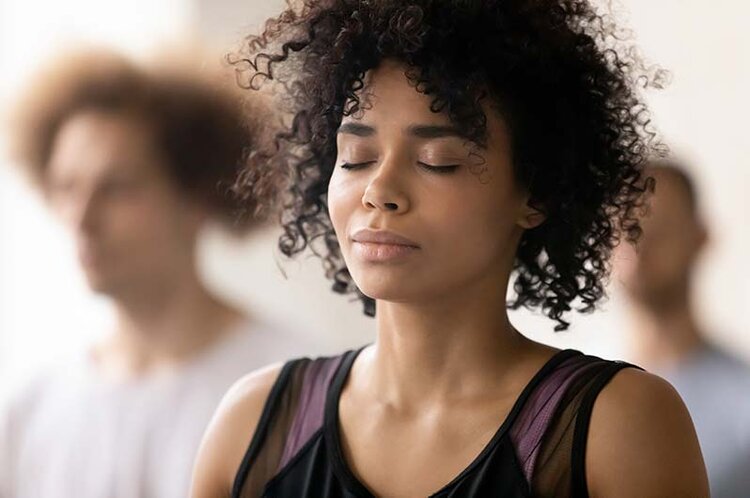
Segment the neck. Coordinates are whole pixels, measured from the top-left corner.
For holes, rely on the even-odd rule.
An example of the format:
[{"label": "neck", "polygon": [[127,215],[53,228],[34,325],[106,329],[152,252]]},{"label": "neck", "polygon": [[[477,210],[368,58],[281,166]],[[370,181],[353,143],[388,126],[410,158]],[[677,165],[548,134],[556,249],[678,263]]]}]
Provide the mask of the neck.
[{"label": "neck", "polygon": [[690,304],[689,293],[686,289],[674,299],[657,307],[650,307],[644,304],[636,305],[634,312],[634,328],[636,332],[636,342],[635,353],[638,361],[645,367],[656,371],[669,369],[677,365],[706,344]]},{"label": "neck", "polygon": [[453,293],[425,304],[408,304],[380,301],[377,305],[377,343],[368,353],[371,370],[368,374],[371,389],[387,402],[398,405],[405,405],[485,394],[486,386],[497,386],[496,379],[507,373],[514,362],[519,361],[533,343],[519,334],[509,322],[505,304],[505,286],[497,286],[497,280],[487,279],[489,285]]},{"label": "neck", "polygon": [[106,377],[120,379],[132,378],[176,368],[201,352],[208,349],[227,334],[232,325],[242,319],[239,312],[215,299],[203,286],[194,272],[190,271],[181,277],[173,280],[167,285],[149,286],[115,298],[116,322],[115,333],[95,348],[94,354],[99,368]]}]

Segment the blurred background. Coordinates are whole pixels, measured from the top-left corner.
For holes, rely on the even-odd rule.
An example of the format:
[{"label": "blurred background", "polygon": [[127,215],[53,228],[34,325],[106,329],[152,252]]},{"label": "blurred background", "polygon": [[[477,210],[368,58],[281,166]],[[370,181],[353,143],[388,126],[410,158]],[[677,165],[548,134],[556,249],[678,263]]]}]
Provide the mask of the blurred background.
[{"label": "blurred background", "polygon": [[[672,72],[672,82],[665,90],[648,93],[656,125],[674,152],[686,160],[699,191],[703,211],[712,236],[701,263],[695,290],[701,323],[714,340],[750,360],[750,336],[744,314],[750,307],[750,231],[747,226],[750,215],[750,142],[745,135],[750,107],[747,91],[750,86],[750,33],[745,25],[750,16],[750,4],[739,0],[716,0],[709,3],[697,0],[622,0],[618,5],[620,17],[634,32],[644,57]],[[0,134],[0,391],[15,386],[38,368],[80,348],[107,332],[112,319],[108,305],[89,292],[77,267],[72,244],[36,195],[14,170],[6,153],[7,136]],[[233,50],[247,32],[256,31],[264,19],[281,8],[281,0],[131,0],[127,2],[80,0],[61,2],[0,0],[0,104],[5,110],[33,70],[64,49],[82,43],[111,47],[136,57],[145,57],[166,45],[178,46],[186,40],[207,45],[219,54]],[[277,233],[272,228],[245,240],[232,240],[218,230],[208,230],[201,244],[200,268],[210,287],[241,308],[310,338],[317,344],[315,353],[333,352],[372,340],[373,321],[363,316],[360,305],[331,292],[318,260],[311,257],[288,262],[276,250]],[[571,317],[574,323],[568,332],[554,334],[552,321],[525,311],[513,312],[512,319],[520,330],[541,341],[610,357],[627,357],[628,345],[623,299],[615,278],[603,313]]]}]

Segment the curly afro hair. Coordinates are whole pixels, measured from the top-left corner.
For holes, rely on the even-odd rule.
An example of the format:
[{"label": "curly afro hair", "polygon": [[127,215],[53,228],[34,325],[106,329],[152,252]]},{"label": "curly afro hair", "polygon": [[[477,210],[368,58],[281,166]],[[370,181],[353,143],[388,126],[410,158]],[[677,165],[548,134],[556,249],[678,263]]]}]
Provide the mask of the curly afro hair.
[{"label": "curly afro hair", "polygon": [[546,218],[544,224],[524,232],[517,251],[510,308],[539,308],[556,323],[555,331],[569,328],[564,316],[574,305],[580,312],[591,312],[605,295],[611,251],[622,237],[634,242],[641,233],[637,220],[652,181],[641,172],[648,157],[666,152],[650,125],[650,116],[639,92],[645,87],[662,87],[667,74],[659,68],[646,66],[608,11],[599,13],[587,0],[307,0],[289,5],[279,16],[268,20],[261,34],[249,36],[240,51],[229,56],[241,86],[257,90],[267,84],[281,97],[279,105],[287,114],[286,125],[266,153],[254,155],[235,186],[240,195],[255,196],[280,209],[283,232],[279,242],[281,253],[291,257],[309,248],[321,258],[336,293],[357,293],[368,316],[375,313],[375,302],[357,289],[346,267],[328,215],[327,187],[336,159],[336,133],[342,118],[364,108],[360,98],[366,72],[387,58],[406,64],[408,77],[416,90],[431,97],[431,111],[445,113],[464,136],[481,147],[487,140],[486,118],[481,104],[488,99],[510,125],[514,176]]}]

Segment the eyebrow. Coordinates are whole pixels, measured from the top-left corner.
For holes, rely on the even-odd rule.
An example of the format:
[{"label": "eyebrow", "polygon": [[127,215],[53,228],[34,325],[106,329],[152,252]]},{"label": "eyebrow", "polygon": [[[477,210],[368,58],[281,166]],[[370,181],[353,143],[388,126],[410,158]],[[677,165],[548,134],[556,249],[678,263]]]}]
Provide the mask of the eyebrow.
[{"label": "eyebrow", "polygon": [[349,134],[362,137],[367,137],[372,136],[376,134],[376,130],[372,126],[365,125],[358,123],[353,123],[345,123],[340,126],[338,130],[338,134]]},{"label": "eyebrow", "polygon": [[[448,137],[460,137],[464,136],[453,126],[439,125],[412,125],[407,128],[408,134],[417,138],[430,139]],[[377,133],[376,129],[371,126],[353,122],[342,124],[338,130],[338,134],[349,134],[361,137],[370,137]]]},{"label": "eyebrow", "polygon": [[430,139],[434,138],[453,137],[460,137],[462,136],[456,128],[452,126],[438,125],[412,125],[407,128],[407,133],[418,138]]}]

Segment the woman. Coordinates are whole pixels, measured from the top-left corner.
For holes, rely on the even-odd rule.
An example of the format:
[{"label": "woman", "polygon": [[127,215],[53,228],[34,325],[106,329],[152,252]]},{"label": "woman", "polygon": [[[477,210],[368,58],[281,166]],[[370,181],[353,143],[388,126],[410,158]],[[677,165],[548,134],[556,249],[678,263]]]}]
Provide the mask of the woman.
[{"label": "woman", "polygon": [[257,89],[263,79],[276,83],[295,118],[270,157],[256,157],[243,182],[248,191],[269,196],[290,168],[288,196],[284,197],[282,251],[291,256],[309,247],[322,257],[336,292],[356,292],[378,323],[375,344],[331,358],[294,361],[255,372],[238,383],[221,404],[199,452],[193,483],[193,497],[309,496],[708,497],[705,472],[690,418],[676,392],[664,381],[624,364],[553,349],[526,339],[508,322],[505,290],[513,274],[515,295],[509,307],[539,307],[564,330],[564,315],[574,303],[589,312],[602,297],[609,253],[621,234],[634,241],[640,232],[635,216],[649,182],[641,176],[641,164],[654,147],[647,116],[632,81],[659,83],[620,42],[621,36],[609,17],[596,14],[586,1],[467,0],[463,1],[327,0],[290,8],[267,24],[263,36],[250,38],[250,54],[234,62],[247,71],[246,85]]}]

